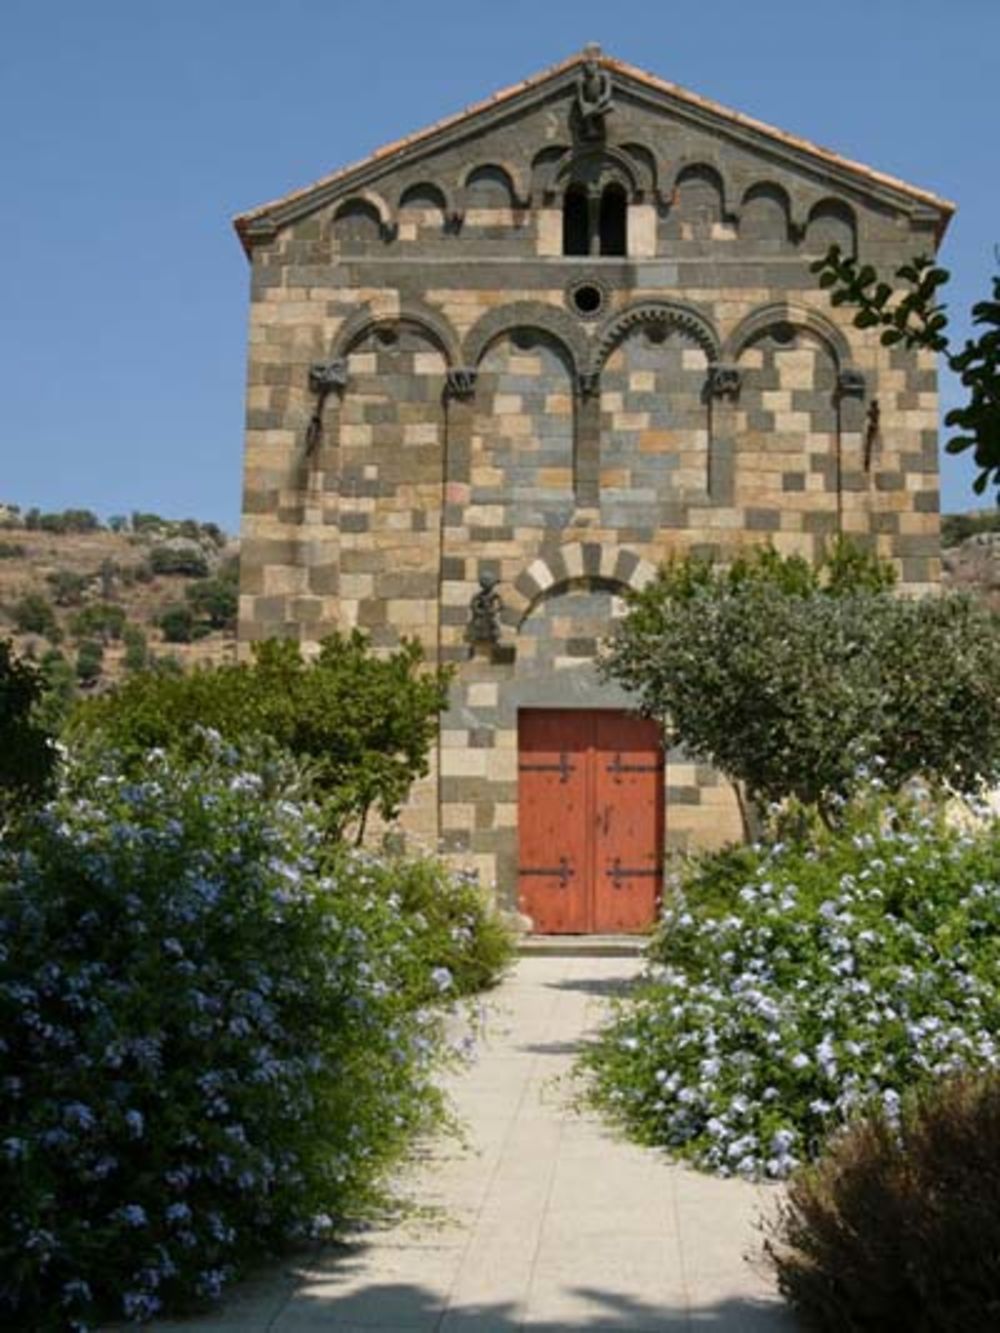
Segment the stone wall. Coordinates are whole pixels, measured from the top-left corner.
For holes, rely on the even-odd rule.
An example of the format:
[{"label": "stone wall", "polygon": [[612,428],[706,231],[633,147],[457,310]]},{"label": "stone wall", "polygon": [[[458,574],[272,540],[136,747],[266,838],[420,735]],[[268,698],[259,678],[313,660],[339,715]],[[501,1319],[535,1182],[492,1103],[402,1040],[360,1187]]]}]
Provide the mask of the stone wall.
[{"label": "stone wall", "polygon": [[[624,707],[629,701],[596,676],[594,647],[620,612],[622,595],[674,553],[726,554],[760,540],[812,557],[840,531],[895,562],[906,589],[932,588],[938,579],[937,399],[933,356],[883,347],[819,290],[808,264],[834,240],[887,270],[929,246],[927,210],[898,208],[812,163],[777,163],[738,136],[660,115],[622,89],[604,158],[628,190],[628,258],[562,256],[561,193],[576,166],[562,135],[570,93],[562,87],[422,160],[416,152],[332,197],[253,244],[240,636],[292,635],[308,646],[335,628],[362,625],[380,647],[416,634],[433,660],[457,664],[458,672],[433,769],[405,817],[412,831],[475,864],[509,903],[516,879],[517,709],[527,707]],[[669,846],[709,845],[739,834],[733,793],[710,770],[672,754],[668,759],[666,828]],[[467,640],[470,601],[483,574],[498,577],[505,611],[500,645],[472,650]],[[315,362],[336,368],[325,396],[309,376]]]}]

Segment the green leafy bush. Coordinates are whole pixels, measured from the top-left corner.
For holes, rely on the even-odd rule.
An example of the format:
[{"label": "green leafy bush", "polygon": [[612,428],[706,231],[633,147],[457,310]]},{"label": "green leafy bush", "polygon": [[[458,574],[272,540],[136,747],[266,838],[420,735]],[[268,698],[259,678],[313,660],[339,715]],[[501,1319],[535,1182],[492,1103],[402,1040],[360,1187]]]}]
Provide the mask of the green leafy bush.
[{"label": "green leafy bush", "polygon": [[88,605],[75,615],[71,622],[71,629],[74,636],[80,638],[95,636],[106,642],[120,639],[127,616],[125,608],[114,602],[101,602]]},{"label": "green leafy bush", "polygon": [[988,1067],[998,1060],[996,1034],[1000,1025],[1000,828],[994,822],[975,832],[953,830],[917,807],[872,804],[835,835],[821,833],[816,844],[764,847],[737,860],[708,857],[696,862],[670,897],[653,944],[649,977],[586,1057],[596,1099],[645,1141],[669,1147],[706,1170],[783,1178],[801,1161],[813,1158],[828,1133],[872,1102],[894,1107],[905,1090],[926,1085],[954,1069]]},{"label": "green leafy bush", "polygon": [[16,629],[22,633],[33,633],[45,636],[52,642],[57,642],[61,636],[52,604],[42,594],[28,593],[21,596],[11,609],[12,618]]},{"label": "green leafy bush", "polygon": [[126,755],[141,755],[152,747],[166,746],[197,754],[201,744],[198,726],[215,728],[227,738],[266,735],[308,764],[332,832],[339,836],[353,820],[360,838],[372,808],[387,820],[394,818],[416,778],[427,772],[427,752],[436,732],[438,714],[447,702],[448,669],[424,670],[422,649],[416,641],[406,641],[393,653],[376,657],[363,633],[325,638],[317,658],[308,664],[293,641],[270,641],[255,646],[253,663],[199,670],[179,678],[159,672],[133,676],[111,695],[81,708],[74,722],[78,732],[100,731],[112,746]]},{"label": "green leafy bush", "polygon": [[213,629],[235,628],[238,609],[238,565],[233,564],[214,578],[202,579],[188,585],[185,590],[185,597],[194,614],[205,619]]},{"label": "green leafy bush", "polygon": [[122,639],[125,646],[124,663],[125,669],[130,672],[137,672],[146,669],[149,663],[147,636],[140,626],[126,623],[122,631]]},{"label": "green leafy bush", "polygon": [[434,857],[405,855],[378,855],[355,849],[339,849],[333,853],[332,864],[337,873],[363,883],[382,896],[392,912],[401,918],[417,966],[411,970],[411,1001],[418,1005],[443,995],[466,996],[495,985],[514,959],[514,938],[472,875],[452,870]]},{"label": "green leafy bush", "polygon": [[163,575],[179,575],[198,578],[206,577],[208,573],[208,565],[204,554],[196,546],[164,546],[154,546],[150,553],[149,562],[153,574]]},{"label": "green leafy bush", "polygon": [[0,1022],[4,1075],[0,1088],[0,1322],[13,1329],[60,1330],[118,1317],[136,1322],[212,1300],[253,1259],[350,1217],[377,1198],[379,1177],[415,1134],[439,1122],[442,1103],[429,1080],[443,1048],[439,1018],[409,1004],[424,965],[411,947],[404,917],[350,863],[323,874],[316,861],[322,831],[290,761],[258,752],[244,755],[208,736],[203,762],[181,764],[155,753],[122,777],[113,758],[96,754],[70,762],[61,794],[0,857]]},{"label": "green leafy bush", "polygon": [[80,605],[90,581],[89,577],[68,569],[61,568],[46,574],[46,580],[52,590],[52,594],[56,605],[65,607]]},{"label": "green leafy bush", "polygon": [[76,675],[81,684],[90,685],[97,681],[103,672],[104,650],[103,646],[99,641],[86,639],[79,643],[76,658]]},{"label": "green leafy bush", "polygon": [[18,559],[23,558],[26,554],[26,548],[23,544],[19,543],[2,540],[0,543],[0,559]]},{"label": "green leafy bush", "polygon": [[916,1333],[952,1333],[1000,1328],[1000,1076],[954,1076],[904,1102],[899,1118],[875,1114],[859,1120],[832,1141],[817,1164],[794,1175],[775,1219],[768,1224],[765,1250],[777,1274],[779,1288],[809,1328],[825,1333],[878,1333],[891,1328]]},{"label": "green leafy bush", "polygon": [[77,678],[74,668],[59,649],[51,648],[42,657],[40,664],[42,683],[42,694],[34,710],[35,719],[43,728],[54,736],[62,732],[77,697]]},{"label": "green leafy bush", "polygon": [[194,636],[194,615],[189,607],[178,604],[170,606],[163,611],[159,618],[159,625],[163,633],[164,640],[169,643],[190,643]]}]

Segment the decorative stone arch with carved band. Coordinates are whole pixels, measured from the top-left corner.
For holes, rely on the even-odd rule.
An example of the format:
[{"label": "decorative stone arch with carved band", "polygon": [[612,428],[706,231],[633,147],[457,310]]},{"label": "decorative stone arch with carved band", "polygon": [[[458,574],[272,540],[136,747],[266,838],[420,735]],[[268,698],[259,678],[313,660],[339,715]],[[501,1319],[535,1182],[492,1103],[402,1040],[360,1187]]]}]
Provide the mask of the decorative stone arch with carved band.
[{"label": "decorative stone arch with carved band", "polygon": [[567,544],[550,554],[540,556],[521,572],[505,592],[505,621],[515,629],[520,627],[540,600],[559,586],[577,579],[597,579],[639,592],[655,577],[656,570],[652,564],[628,549],[605,543],[576,543]]},{"label": "decorative stone arch with carved band", "polygon": [[713,326],[707,317],[694,306],[668,300],[641,301],[610,317],[601,328],[595,341],[590,368],[594,373],[599,373],[609,355],[634,328],[645,325],[653,327],[676,328],[687,334],[704,351],[709,364],[720,360],[720,342]]}]

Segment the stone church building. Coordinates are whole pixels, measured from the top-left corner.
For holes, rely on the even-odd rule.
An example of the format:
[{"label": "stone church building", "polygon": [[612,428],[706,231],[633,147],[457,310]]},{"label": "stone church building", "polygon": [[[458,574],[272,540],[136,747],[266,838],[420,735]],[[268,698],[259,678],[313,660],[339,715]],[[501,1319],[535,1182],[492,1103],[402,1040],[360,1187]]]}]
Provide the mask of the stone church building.
[{"label": "stone church building", "polygon": [[884,271],[937,247],[953,208],[934,195],[711,102],[589,47],[561,64],[283,198],[238,216],[235,226],[252,266],[239,632],[244,642],[281,634],[312,645],[331,630],[361,625],[379,647],[416,635],[430,659],[458,666],[430,776],[418,786],[404,821],[413,832],[475,867],[505,905],[521,905],[541,931],[639,930],[653,920],[666,848],[713,845],[740,834],[733,792],[709,767],[660,750],[655,726],[628,713],[629,699],[598,678],[592,661],[631,588],[640,588],[671,553],[727,553],[761,541],[812,557],[838,532],[863,541],[896,563],[904,588],[931,586],[939,576],[937,398],[934,357],[882,346],[830,303],[808,268],[834,242]]}]

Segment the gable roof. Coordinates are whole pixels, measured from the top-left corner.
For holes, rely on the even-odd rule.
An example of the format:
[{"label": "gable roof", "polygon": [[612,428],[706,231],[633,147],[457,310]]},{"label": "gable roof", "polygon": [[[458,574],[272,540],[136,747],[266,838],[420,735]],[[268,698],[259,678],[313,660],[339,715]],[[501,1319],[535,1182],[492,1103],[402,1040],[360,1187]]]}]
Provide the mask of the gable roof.
[{"label": "gable roof", "polygon": [[587,47],[558,63],[469,106],[463,110],[383,146],[357,162],[341,168],[283,196],[237,215],[232,222],[248,255],[253,241],[322,202],[324,195],[393,162],[406,160],[412,151],[446,144],[455,131],[472,128],[472,123],[509,104],[570,81],[568,77],[589,59],[596,59],[602,68],[628,83],[661,95],[668,103],[705,117],[709,122],[739,130],[785,150],[790,156],[803,156],[852,179],[857,186],[887,190],[937,214],[935,230],[939,241],[957,205],[935,194],[721,104],[601,52],[598,47]]}]

